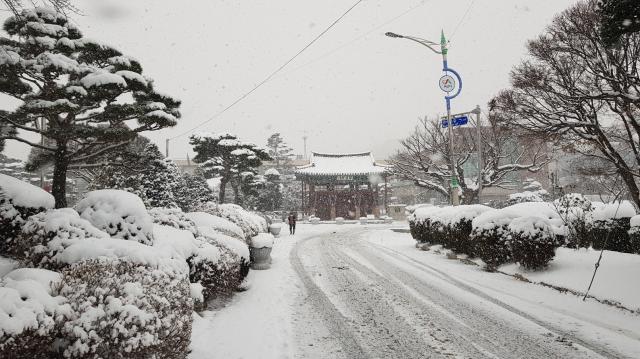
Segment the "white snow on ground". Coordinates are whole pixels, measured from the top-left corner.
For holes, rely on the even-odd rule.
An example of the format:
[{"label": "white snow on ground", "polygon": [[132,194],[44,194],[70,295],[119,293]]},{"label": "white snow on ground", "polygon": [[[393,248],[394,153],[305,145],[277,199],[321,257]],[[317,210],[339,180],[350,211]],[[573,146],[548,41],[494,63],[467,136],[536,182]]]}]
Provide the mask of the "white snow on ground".
[{"label": "white snow on ground", "polygon": [[[478,297],[468,291],[462,291],[449,284],[450,280],[454,280],[490,297],[509,305],[531,318],[532,322],[517,323],[519,327],[527,327],[536,328],[536,321],[547,323],[559,329],[599,343],[604,347],[615,350],[631,357],[640,357],[640,315],[627,312],[589,299],[583,303],[582,298],[571,294],[564,294],[553,289],[530,283],[526,283],[502,274],[485,272],[479,267],[448,259],[444,254],[431,251],[420,251],[415,248],[415,240],[408,234],[391,232],[387,229],[365,234],[367,241],[382,251],[387,251],[389,260],[419,274],[416,266],[432,271],[442,279],[442,288],[447,288],[457,298],[476,305]],[[592,290],[601,295],[608,294],[602,299],[624,299],[623,303],[638,309],[639,297],[637,281],[640,256],[605,252],[605,259],[608,254],[611,262],[604,262],[599,270],[609,267],[601,277],[596,277]],[[526,277],[533,280],[542,280],[551,284],[573,287],[577,290],[584,291],[590,281],[596,252],[577,251],[561,249],[554,261],[554,265],[549,271],[536,273],[532,277],[531,272],[524,273]],[[489,308],[497,316],[508,318],[510,314],[499,307]],[[397,259],[397,255],[406,259],[401,262]],[[521,271],[512,265],[511,271]],[[612,263],[621,260],[619,264]],[[509,266],[501,268],[508,270]]]},{"label": "white snow on ground", "polygon": [[[640,255],[630,254],[611,251],[604,251],[602,260],[590,292],[595,298],[613,300],[619,302],[628,308],[640,311],[640,285],[637,284],[640,277]],[[504,265],[498,269],[509,274],[518,273],[530,280],[536,282],[543,282],[581,292],[585,292],[594,269],[594,265],[598,259],[601,251],[582,249],[578,250],[566,248],[559,248],[556,252],[556,256],[545,271],[528,271],[515,264]]]},{"label": "white snow on ground", "polygon": [[299,280],[289,261],[289,254],[296,242],[304,237],[318,234],[321,230],[306,227],[296,236],[283,235],[275,240],[272,252],[272,267],[268,270],[251,270],[247,279],[251,284],[249,290],[235,294],[231,302],[221,309],[194,314],[194,319],[190,359],[212,359],[257,358],[264,359],[293,357],[292,320],[296,297],[300,290]]}]

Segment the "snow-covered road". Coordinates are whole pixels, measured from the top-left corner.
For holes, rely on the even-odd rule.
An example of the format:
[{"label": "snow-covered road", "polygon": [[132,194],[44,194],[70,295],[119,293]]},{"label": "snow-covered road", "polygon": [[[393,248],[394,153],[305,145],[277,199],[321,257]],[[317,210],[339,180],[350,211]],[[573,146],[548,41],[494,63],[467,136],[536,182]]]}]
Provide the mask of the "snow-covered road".
[{"label": "snow-covered road", "polygon": [[204,312],[195,317],[190,359],[277,358],[540,358],[640,358],[640,316],[590,300],[583,302],[579,297],[542,286],[523,282],[505,275],[485,272],[478,267],[447,259],[445,255],[417,250],[409,234],[392,232],[385,225],[300,225],[296,236],[284,235],[277,239],[272,253],[273,263],[271,270],[250,272],[251,288],[235,295],[225,307]]},{"label": "snow-covered road", "polygon": [[[639,318],[624,318],[627,314],[600,304],[579,302],[578,298],[526,283],[518,283],[509,277],[483,272],[460,263],[430,256],[431,261],[418,260],[395,247],[407,249],[418,255],[425,253],[406,246],[385,242],[405,240],[407,235],[398,235],[387,230],[354,226],[333,226],[327,232],[300,241],[291,252],[290,259],[304,286],[304,296],[293,326],[298,350],[296,356],[314,358],[319,357],[352,358],[418,358],[431,357],[490,358],[556,358],[639,357],[640,337],[637,325],[616,324]],[[608,318],[597,318],[601,315],[612,316]]]}]

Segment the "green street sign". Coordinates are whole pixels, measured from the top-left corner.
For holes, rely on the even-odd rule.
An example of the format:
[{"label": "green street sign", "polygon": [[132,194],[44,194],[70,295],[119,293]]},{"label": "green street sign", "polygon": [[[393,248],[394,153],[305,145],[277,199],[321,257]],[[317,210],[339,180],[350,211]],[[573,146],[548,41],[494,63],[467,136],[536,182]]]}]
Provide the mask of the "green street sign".
[{"label": "green street sign", "polygon": [[451,187],[454,188],[460,187],[459,186],[458,179],[456,177],[452,177],[451,180]]}]

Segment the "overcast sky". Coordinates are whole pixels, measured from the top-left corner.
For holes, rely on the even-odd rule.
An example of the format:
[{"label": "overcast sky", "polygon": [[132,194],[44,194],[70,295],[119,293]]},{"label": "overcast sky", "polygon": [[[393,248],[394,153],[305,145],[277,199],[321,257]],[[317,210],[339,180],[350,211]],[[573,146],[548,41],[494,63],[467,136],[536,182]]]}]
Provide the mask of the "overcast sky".
[{"label": "overcast sky", "polygon": [[[298,154],[303,152],[303,135],[308,134],[308,151],[347,152],[371,150],[380,158],[395,152],[399,139],[409,134],[419,116],[440,114],[446,110],[438,82],[441,75],[441,58],[415,43],[384,37],[386,30],[438,41],[441,28],[450,40],[449,64],[462,75],[464,83],[462,94],[453,101],[453,112],[471,110],[477,103],[484,108],[492,95],[508,85],[508,70],[524,56],[526,40],[536,36],[556,14],[577,1],[568,0],[364,0],[344,19],[272,80],[225,114],[203,126],[200,130],[232,133],[263,146],[271,133],[280,132]],[[157,88],[182,100],[182,118],[176,127],[146,134],[164,151],[166,138],[175,136],[206,120],[249,90],[298,51],[355,2],[350,0],[75,0],[84,15],[74,15],[74,20],[86,36],[109,44],[142,62],[145,74],[154,79]],[[171,141],[171,158],[185,158],[191,149],[186,135]],[[25,159],[25,147],[10,143],[4,154]]]}]

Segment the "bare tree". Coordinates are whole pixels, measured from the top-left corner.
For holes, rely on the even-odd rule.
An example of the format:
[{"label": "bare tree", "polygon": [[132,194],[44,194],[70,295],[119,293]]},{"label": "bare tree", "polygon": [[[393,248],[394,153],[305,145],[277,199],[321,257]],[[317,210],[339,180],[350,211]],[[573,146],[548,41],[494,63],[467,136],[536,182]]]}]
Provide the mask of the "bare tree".
[{"label": "bare tree", "polygon": [[[545,143],[536,139],[525,139],[510,129],[502,125],[498,117],[489,117],[488,125],[481,128],[481,134],[484,161],[480,176],[467,177],[465,173],[465,165],[471,163],[477,150],[476,128],[460,128],[455,130],[454,145],[455,170],[463,196],[462,203],[468,204],[477,201],[478,181],[482,181],[482,187],[506,187],[514,185],[508,178],[509,174],[520,171],[538,172],[548,161]],[[450,180],[452,172],[449,148],[449,138],[445,129],[441,128],[439,119],[429,119],[425,118],[420,120],[413,133],[401,142],[402,149],[395,155],[392,161],[394,173],[404,179],[412,181],[416,186],[434,191],[446,197],[450,194]]]},{"label": "bare tree", "polygon": [[563,146],[570,147],[572,151],[596,157],[609,163],[621,177],[635,203],[640,205],[640,191],[636,180],[640,173],[640,144],[637,139],[640,134],[640,78],[639,74],[640,54],[640,33],[622,34],[616,48],[607,48],[603,42],[600,30],[600,14],[597,10],[597,0],[590,0],[575,5],[558,16],[542,35],[528,43],[529,58],[513,69],[511,74],[512,88],[502,92],[490,102],[490,108],[493,112],[516,119],[515,124],[535,134],[561,137]]},{"label": "bare tree", "polygon": [[[77,8],[73,5],[72,0],[41,0],[41,5],[52,7],[58,12],[62,13],[75,12],[75,13],[79,12]],[[12,12],[16,16],[20,17],[23,7],[23,3],[27,2],[27,6],[34,6],[38,5],[37,1],[31,0],[32,1],[12,0],[2,0],[6,8]]]}]

